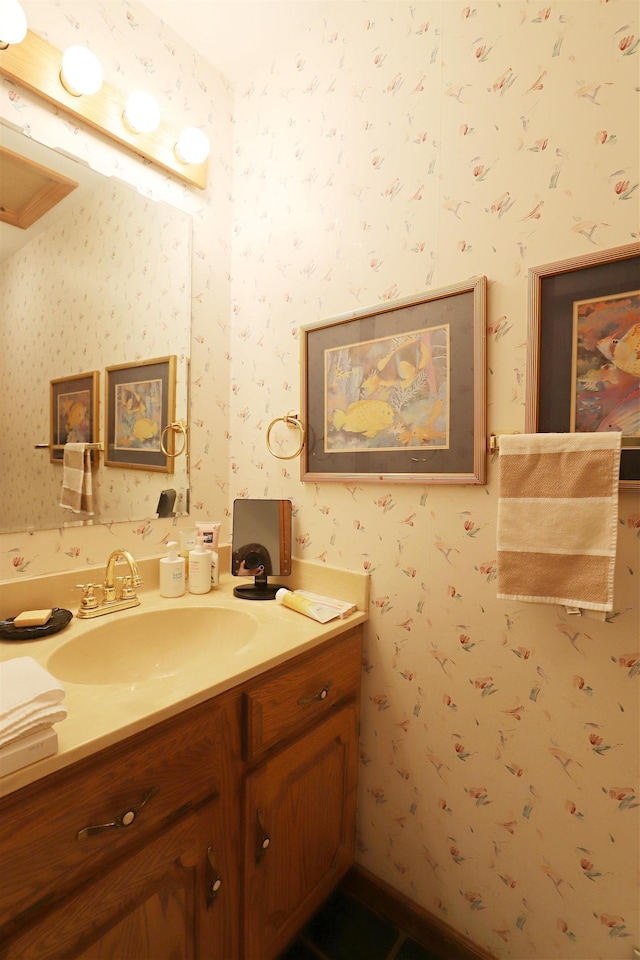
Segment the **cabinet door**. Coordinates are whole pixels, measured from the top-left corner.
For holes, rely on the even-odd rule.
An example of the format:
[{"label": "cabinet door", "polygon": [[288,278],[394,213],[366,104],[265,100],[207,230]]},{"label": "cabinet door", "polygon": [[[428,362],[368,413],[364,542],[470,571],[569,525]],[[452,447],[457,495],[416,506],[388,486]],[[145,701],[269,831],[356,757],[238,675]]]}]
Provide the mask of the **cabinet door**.
[{"label": "cabinet door", "polygon": [[[204,873],[203,883],[199,885],[198,916],[198,949],[196,955],[204,960],[233,960],[240,957],[239,947],[240,935],[240,871],[241,865],[240,848],[240,796],[238,779],[237,784],[228,784],[219,802],[210,803],[200,814],[200,840]],[[149,954],[149,960],[156,959]]]},{"label": "cabinet door", "polygon": [[269,960],[278,954],[320,905],[352,863],[354,854],[357,763],[357,704],[352,703],[326,719],[321,724],[246,776],[244,812],[245,820],[244,960]]},{"label": "cabinet door", "polygon": [[115,957],[121,960],[192,958],[196,956],[197,936],[198,876],[203,874],[198,864],[198,818],[189,817],[85,885],[74,895],[0,947],[3,957],[24,960],[60,960],[67,957],[76,960],[104,960]]}]

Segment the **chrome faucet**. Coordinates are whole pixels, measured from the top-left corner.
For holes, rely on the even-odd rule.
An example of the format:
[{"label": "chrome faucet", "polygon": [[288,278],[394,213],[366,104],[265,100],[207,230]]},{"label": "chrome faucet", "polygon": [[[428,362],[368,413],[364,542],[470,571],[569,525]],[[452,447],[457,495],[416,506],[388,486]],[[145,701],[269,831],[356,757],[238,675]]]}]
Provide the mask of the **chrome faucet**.
[{"label": "chrome faucet", "polygon": [[[77,614],[78,618],[89,618],[103,615],[139,605],[140,601],[136,593],[136,588],[142,585],[143,581],[141,577],[135,560],[129,552],[121,548],[117,548],[110,553],[107,563],[104,583],[102,587],[103,595],[101,603],[95,594],[96,584],[90,583],[77,585],[83,592],[82,602]],[[116,562],[121,559],[127,562],[130,572],[128,576],[115,578],[115,568]],[[122,585],[118,596],[116,580],[122,581]]]}]

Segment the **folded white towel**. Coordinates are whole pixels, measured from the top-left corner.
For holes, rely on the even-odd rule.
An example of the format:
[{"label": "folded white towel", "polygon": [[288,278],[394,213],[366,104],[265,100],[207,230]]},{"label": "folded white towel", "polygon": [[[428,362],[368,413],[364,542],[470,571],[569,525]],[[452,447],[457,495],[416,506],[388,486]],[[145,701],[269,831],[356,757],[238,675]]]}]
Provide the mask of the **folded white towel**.
[{"label": "folded white towel", "polygon": [[27,714],[33,707],[42,708],[58,704],[65,698],[65,690],[57,679],[53,676],[32,657],[25,656],[7,660],[0,663],[0,727]]},{"label": "folded white towel", "polygon": [[93,515],[93,499],[91,465],[91,451],[86,443],[66,443],[64,447],[62,488],[60,506],[71,510],[75,513],[85,512]]},{"label": "folded white towel", "polygon": [[66,692],[58,680],[54,677],[33,658],[26,656],[11,659],[0,663],[0,748],[31,734],[44,729],[66,718],[68,710],[61,704]]},{"label": "folded white towel", "polygon": [[32,734],[50,727],[55,723],[62,721],[67,717],[67,709],[63,706],[58,706],[36,711],[28,717],[10,726],[0,726],[0,748]]}]

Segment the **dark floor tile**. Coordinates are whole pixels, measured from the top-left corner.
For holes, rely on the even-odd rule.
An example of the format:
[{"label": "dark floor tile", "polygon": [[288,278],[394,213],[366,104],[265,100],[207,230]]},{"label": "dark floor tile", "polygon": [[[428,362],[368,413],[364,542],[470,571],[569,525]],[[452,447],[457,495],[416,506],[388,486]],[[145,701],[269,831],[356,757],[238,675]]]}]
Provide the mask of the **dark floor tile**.
[{"label": "dark floor tile", "polygon": [[443,960],[442,956],[432,952],[419,944],[410,938],[407,938],[402,944],[396,955],[395,960]]},{"label": "dark floor tile", "polygon": [[374,914],[358,901],[338,890],[308,924],[304,932],[305,938],[318,948],[329,960],[385,960],[398,938],[399,932],[393,924]]},{"label": "dark floor tile", "polygon": [[309,946],[299,940],[293,943],[285,953],[281,954],[278,960],[319,960],[319,955]]}]

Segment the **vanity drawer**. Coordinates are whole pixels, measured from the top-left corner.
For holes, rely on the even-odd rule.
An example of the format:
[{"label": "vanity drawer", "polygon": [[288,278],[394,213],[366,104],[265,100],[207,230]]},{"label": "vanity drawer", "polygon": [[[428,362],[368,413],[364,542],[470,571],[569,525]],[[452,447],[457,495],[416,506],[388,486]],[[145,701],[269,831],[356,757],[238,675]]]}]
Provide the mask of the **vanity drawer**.
[{"label": "vanity drawer", "polygon": [[[236,783],[240,749],[238,694],[198,707],[135,736],[0,800],[2,835],[0,872],[0,928],[12,918],[55,902],[86,878],[205,800],[221,795]],[[116,820],[122,826],[92,829]]]},{"label": "vanity drawer", "polygon": [[313,651],[268,672],[259,680],[246,685],[243,690],[244,735],[243,752],[245,760],[252,760],[280,742],[295,735],[330,712],[338,702],[359,697],[362,662],[362,635],[359,627],[350,632]]}]

